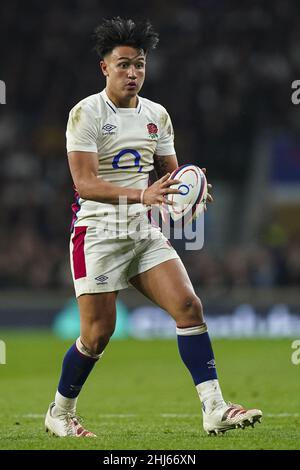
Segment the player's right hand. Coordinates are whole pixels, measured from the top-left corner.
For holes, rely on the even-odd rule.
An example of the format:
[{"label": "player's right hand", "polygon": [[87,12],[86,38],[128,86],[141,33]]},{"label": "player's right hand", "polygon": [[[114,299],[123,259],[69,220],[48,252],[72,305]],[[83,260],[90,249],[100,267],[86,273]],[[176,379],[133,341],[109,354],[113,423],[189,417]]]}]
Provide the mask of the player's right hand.
[{"label": "player's right hand", "polygon": [[165,195],[172,194],[181,194],[180,190],[170,187],[173,185],[180,184],[182,181],[174,179],[169,179],[171,173],[168,173],[158,180],[146,189],[143,195],[143,204],[148,205],[158,205],[165,204],[172,205],[172,202],[167,199]]}]

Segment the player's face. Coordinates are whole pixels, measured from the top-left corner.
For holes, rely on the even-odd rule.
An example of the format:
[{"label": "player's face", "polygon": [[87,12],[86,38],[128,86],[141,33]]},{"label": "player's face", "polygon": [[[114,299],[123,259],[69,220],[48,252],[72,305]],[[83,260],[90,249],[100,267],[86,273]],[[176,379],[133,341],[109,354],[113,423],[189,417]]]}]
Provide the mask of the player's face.
[{"label": "player's face", "polygon": [[145,70],[146,58],[143,50],[136,49],[129,46],[118,46],[100,62],[101,68],[107,79],[107,87],[112,96],[121,101],[134,99],[142,87],[145,77]]}]

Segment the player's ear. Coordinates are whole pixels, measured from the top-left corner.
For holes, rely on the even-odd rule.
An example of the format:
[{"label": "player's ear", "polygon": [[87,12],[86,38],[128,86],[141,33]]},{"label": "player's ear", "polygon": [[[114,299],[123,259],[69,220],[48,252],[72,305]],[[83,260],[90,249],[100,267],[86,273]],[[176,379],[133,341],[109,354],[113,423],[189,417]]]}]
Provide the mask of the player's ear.
[{"label": "player's ear", "polygon": [[100,67],[104,76],[106,77],[108,76],[107,63],[103,60],[101,60],[100,63]]}]

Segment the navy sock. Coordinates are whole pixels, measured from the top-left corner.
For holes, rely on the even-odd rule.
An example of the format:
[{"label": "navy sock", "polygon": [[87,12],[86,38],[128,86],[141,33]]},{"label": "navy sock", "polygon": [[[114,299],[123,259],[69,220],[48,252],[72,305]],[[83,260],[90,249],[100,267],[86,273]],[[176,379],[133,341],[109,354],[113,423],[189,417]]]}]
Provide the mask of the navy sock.
[{"label": "navy sock", "polygon": [[81,353],[77,348],[75,342],[67,352],[64,358],[62,366],[62,372],[58,387],[59,393],[65,397],[70,398],[76,398],[79,394],[81,389],[87,378],[94,366],[97,361],[97,359],[87,356]]},{"label": "navy sock", "polygon": [[196,386],[197,385],[205,381],[217,379],[217,376],[213,351],[205,323],[201,326],[189,328],[176,328],[177,334],[179,352],[184,363],[190,372]]}]

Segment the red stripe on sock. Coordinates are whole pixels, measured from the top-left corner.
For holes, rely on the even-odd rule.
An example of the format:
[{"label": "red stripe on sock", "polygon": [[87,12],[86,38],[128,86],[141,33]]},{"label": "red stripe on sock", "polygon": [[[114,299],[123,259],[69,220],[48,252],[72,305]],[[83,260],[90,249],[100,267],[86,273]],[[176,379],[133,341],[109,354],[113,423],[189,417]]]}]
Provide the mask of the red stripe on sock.
[{"label": "red stripe on sock", "polygon": [[73,245],[73,260],[74,276],[75,280],[86,276],[86,267],[84,249],[84,241],[87,229],[87,226],[78,226],[80,227],[75,227],[75,231],[72,239]]}]

